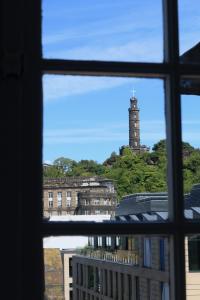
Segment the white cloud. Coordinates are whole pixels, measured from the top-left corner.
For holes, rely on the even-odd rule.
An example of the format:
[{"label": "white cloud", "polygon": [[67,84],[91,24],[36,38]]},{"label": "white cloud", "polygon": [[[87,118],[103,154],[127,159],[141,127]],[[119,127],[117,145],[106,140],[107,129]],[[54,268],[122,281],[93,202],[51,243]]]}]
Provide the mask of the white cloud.
[{"label": "white cloud", "polygon": [[162,61],[162,42],[159,38],[155,38],[151,37],[153,38],[138,39],[124,43],[116,43],[112,46],[107,46],[102,44],[100,45],[89,44],[86,46],[78,47],[74,47],[71,49],[67,50],[61,49],[63,50],[58,49],[54,51],[49,51],[47,57],[51,58],[66,59],[82,59],[97,60],[118,61],[143,61],[158,62]]},{"label": "white cloud", "polygon": [[[43,80],[44,86],[43,90],[44,92],[44,101],[54,100],[59,98],[88,93],[94,91],[113,88],[125,84],[130,81],[130,79],[124,78],[104,77],[72,76],[44,76]],[[138,79],[131,79],[132,84]]]},{"label": "white cloud", "polygon": [[[47,22],[44,22],[43,33],[43,47],[54,44],[58,44],[62,42],[66,42],[83,39],[88,43],[95,40],[97,41],[103,36],[103,42],[105,38],[109,36],[113,43],[117,35],[118,42],[123,35],[128,33],[132,39],[139,35],[139,31],[143,30],[142,31],[145,36],[153,30],[157,32],[162,30],[161,18],[161,14],[158,9],[152,10],[144,10],[142,6],[140,10],[136,10],[127,8],[126,10],[114,10],[114,6],[113,3],[109,12],[108,10],[106,15],[102,16],[98,13],[100,12],[96,10],[96,18],[91,18],[83,17],[83,15],[77,16],[75,17],[74,14],[76,15],[77,9],[73,12],[73,18],[70,14],[68,22],[58,20],[58,24],[63,25],[61,30],[56,27],[52,27],[50,32],[48,26],[53,22],[50,17]],[[140,39],[143,39],[143,36],[140,36]],[[76,17],[77,21],[78,22],[74,22]],[[86,8],[81,7],[81,10]],[[86,9],[86,14],[89,13]],[[102,8],[104,10],[108,8]],[[140,12],[142,11],[142,17]],[[44,16],[45,19],[45,13]]]}]

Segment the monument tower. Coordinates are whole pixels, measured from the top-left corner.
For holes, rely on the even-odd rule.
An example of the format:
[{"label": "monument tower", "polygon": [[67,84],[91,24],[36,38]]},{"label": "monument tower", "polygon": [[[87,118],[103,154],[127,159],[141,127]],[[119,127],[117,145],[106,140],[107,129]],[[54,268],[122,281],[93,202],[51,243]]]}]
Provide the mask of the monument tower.
[{"label": "monument tower", "polygon": [[139,114],[139,110],[137,102],[137,98],[134,96],[133,95],[130,99],[130,108],[128,109],[129,113],[129,147],[135,152],[140,152],[140,129]]},{"label": "monument tower", "polygon": [[140,111],[138,107],[138,100],[135,96],[135,92],[133,89],[133,94],[131,98],[130,99],[130,106],[128,110],[129,112],[129,145],[124,145],[120,147],[119,151],[120,155],[123,155],[123,150],[127,148],[131,149],[133,153],[137,154],[145,152],[147,152],[151,149],[145,145],[141,145],[140,142],[140,124],[139,113]]}]

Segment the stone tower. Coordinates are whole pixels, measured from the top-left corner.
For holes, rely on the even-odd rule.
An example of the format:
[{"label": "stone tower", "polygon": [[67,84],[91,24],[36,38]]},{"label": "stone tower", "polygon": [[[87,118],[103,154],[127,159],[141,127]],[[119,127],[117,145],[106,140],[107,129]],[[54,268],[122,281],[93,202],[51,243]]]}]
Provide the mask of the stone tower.
[{"label": "stone tower", "polygon": [[140,152],[140,131],[139,114],[139,110],[137,104],[137,98],[133,96],[133,97],[130,98],[129,118],[129,147],[135,152]]}]

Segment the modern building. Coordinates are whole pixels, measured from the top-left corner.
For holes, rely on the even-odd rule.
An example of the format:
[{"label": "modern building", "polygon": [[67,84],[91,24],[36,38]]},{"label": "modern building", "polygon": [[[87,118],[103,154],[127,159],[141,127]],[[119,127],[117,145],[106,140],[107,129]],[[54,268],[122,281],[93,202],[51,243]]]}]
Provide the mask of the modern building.
[{"label": "modern building", "polygon": [[[104,299],[109,300],[113,299],[126,300],[146,300],[150,299],[157,300],[170,300],[170,275],[172,270],[170,270],[170,239],[166,236],[151,236],[143,234],[144,235],[110,236],[100,236],[90,237],[88,243],[89,247],[78,256],[73,257],[74,298],[74,300],[95,299]],[[143,222],[147,223],[152,222],[166,222],[168,219],[167,204],[168,200],[167,193],[139,193],[124,197],[116,209],[116,213],[112,220],[114,222],[138,223]],[[185,238],[186,285],[187,300],[200,299],[200,234],[194,234]],[[200,218],[200,184],[193,186],[191,193],[185,196],[185,218],[192,220],[196,220]]]},{"label": "modern building", "polygon": [[113,181],[109,179],[97,177],[83,178],[85,177],[65,177],[67,178],[44,179],[43,192],[43,205],[44,217],[47,217],[57,215],[70,215],[81,214],[88,215],[99,214],[103,215],[105,214],[110,215],[114,214],[115,209],[117,202],[117,198],[114,186]]},{"label": "modern building", "polygon": [[129,148],[135,153],[140,153],[149,151],[149,147],[148,147],[145,145],[141,145],[140,140],[140,122],[139,113],[140,111],[138,107],[138,101],[136,97],[134,96],[130,98],[130,106],[128,110],[129,112],[129,146],[122,146],[120,149],[120,154],[122,154],[123,150],[128,147]]}]

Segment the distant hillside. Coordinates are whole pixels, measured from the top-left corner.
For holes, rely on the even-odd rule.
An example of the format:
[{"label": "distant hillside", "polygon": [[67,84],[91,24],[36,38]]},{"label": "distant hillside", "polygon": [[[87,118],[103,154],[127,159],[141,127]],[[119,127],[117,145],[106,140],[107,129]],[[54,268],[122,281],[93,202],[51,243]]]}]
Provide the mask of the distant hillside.
[{"label": "distant hillside", "polygon": [[[55,160],[53,165],[44,166],[44,172],[43,174],[45,178],[52,178],[72,176],[100,176],[115,180],[114,181],[119,200],[123,196],[127,194],[139,192],[158,192],[167,190],[166,177],[167,171],[166,148],[166,143],[164,139],[154,145],[151,152],[139,154],[134,154],[129,148],[125,148],[121,156],[116,154],[115,152],[111,153],[110,157],[105,160],[103,164],[100,164],[92,160],[82,160],[77,162],[68,158],[61,157]],[[189,192],[193,184],[200,182],[200,150],[193,147],[188,143],[183,142],[183,163],[184,185],[184,192]]]}]

